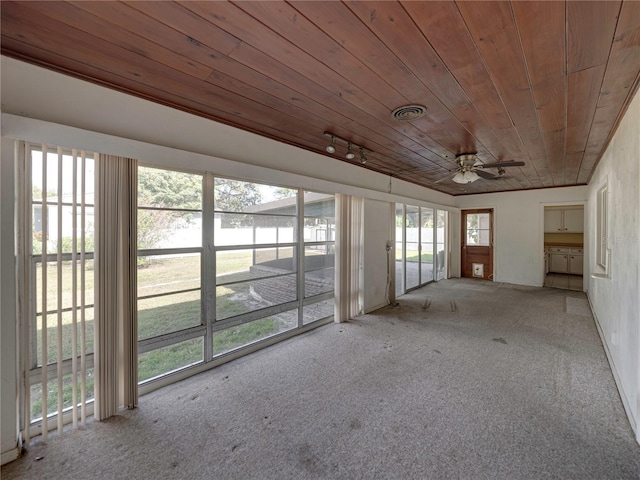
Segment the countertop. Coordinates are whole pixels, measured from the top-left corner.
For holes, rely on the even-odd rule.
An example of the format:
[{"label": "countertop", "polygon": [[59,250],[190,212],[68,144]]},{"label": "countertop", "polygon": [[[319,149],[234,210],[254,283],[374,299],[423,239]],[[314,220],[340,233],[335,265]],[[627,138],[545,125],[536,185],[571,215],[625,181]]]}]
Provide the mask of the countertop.
[{"label": "countertop", "polygon": [[544,247],[559,247],[580,248],[584,248],[582,243],[572,243],[552,242],[544,242]]}]

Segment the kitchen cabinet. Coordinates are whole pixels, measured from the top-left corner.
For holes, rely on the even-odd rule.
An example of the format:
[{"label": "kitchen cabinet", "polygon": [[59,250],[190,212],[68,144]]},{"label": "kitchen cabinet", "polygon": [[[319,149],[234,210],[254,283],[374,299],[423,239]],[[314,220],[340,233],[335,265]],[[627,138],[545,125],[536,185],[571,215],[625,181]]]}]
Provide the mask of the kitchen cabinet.
[{"label": "kitchen cabinet", "polygon": [[574,255],[569,255],[568,273],[583,275],[583,254],[578,255],[576,254]]},{"label": "kitchen cabinet", "polygon": [[572,207],[570,208],[546,208],[544,212],[544,229],[545,233],[583,233],[584,229],[584,209],[581,207]]},{"label": "kitchen cabinet", "polygon": [[553,247],[549,249],[549,272],[556,273],[564,273],[582,275],[583,273],[583,249],[577,248],[565,248]]},{"label": "kitchen cabinet", "polygon": [[550,260],[549,271],[555,273],[568,273],[568,259],[566,254],[559,254],[551,253],[550,256]]}]

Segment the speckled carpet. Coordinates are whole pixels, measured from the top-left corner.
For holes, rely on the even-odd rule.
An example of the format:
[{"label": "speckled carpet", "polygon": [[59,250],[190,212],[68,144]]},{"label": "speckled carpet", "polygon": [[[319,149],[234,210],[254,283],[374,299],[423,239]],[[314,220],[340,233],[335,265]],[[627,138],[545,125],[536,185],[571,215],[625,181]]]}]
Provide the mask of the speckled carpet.
[{"label": "speckled carpet", "polygon": [[400,297],[399,306],[386,308],[344,324],[331,324],[142,397],[139,408],[104,422],[92,422],[85,428],[50,437],[46,445],[36,440],[25,457],[2,468],[2,478],[67,479],[442,479],[640,479],[640,448],[634,439],[583,293],[467,280],[447,280]]}]

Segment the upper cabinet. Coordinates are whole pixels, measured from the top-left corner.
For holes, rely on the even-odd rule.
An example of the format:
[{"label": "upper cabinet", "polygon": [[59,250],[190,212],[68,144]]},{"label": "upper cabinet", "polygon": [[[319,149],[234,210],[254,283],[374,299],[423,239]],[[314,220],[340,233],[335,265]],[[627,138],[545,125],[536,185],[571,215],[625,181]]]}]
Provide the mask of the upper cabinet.
[{"label": "upper cabinet", "polygon": [[584,211],[583,207],[569,207],[557,208],[545,208],[544,217],[544,233],[583,233],[584,229]]}]

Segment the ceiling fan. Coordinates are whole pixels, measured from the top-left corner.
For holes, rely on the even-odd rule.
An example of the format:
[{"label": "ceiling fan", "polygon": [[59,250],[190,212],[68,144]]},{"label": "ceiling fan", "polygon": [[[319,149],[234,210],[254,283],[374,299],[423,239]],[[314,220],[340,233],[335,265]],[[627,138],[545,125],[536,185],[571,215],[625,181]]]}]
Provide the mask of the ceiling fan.
[{"label": "ceiling fan", "polygon": [[[455,156],[458,167],[456,170],[449,170],[456,172],[451,179],[457,183],[464,184],[471,183],[480,178],[493,180],[503,178],[505,167],[525,166],[525,163],[521,161],[510,161],[491,163],[482,163],[477,157],[475,153],[468,153]],[[490,168],[498,168],[498,176],[483,170]],[[439,183],[449,178],[448,176],[433,183]]]}]

